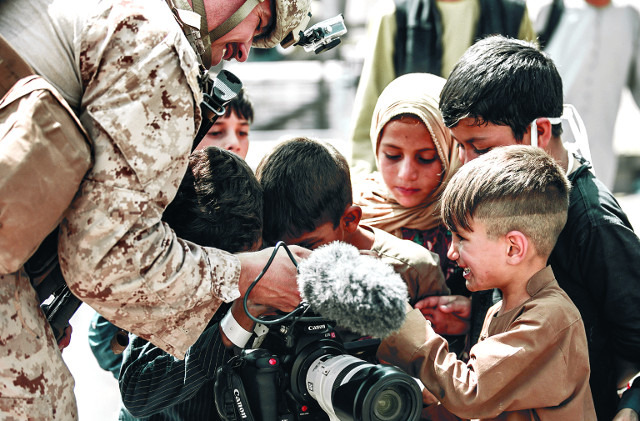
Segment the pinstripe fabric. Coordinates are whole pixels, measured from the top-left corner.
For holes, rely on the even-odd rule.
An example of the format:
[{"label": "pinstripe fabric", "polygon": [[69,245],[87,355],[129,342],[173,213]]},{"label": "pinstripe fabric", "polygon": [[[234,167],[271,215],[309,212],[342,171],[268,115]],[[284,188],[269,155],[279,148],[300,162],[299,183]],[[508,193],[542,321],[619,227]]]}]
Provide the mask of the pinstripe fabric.
[{"label": "pinstripe fabric", "polygon": [[[214,401],[213,387],[216,369],[231,357],[232,353],[223,346],[217,323],[231,305],[225,303],[218,311],[209,325],[194,345],[189,348],[184,360],[180,360],[141,338],[131,335],[130,344],[124,354],[119,383],[123,402],[133,416],[146,420],[219,420]],[[121,415],[120,419],[131,419]]]}]

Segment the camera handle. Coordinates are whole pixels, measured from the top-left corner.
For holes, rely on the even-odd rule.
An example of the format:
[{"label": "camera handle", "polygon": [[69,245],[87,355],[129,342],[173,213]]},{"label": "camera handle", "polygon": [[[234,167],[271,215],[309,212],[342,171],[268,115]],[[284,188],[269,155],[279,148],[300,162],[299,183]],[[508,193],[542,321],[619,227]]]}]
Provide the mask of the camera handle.
[{"label": "camera handle", "polygon": [[218,368],[214,385],[214,401],[221,420],[226,421],[234,421],[240,419],[248,421],[257,421],[251,411],[250,402],[240,375],[234,369],[241,364],[241,360],[235,355],[228,363]]},{"label": "camera handle", "polygon": [[248,397],[257,412],[259,421],[276,421],[278,416],[278,384],[277,380],[281,367],[279,356],[272,355],[268,350],[261,348],[252,350],[243,350],[241,353],[245,362],[240,374],[245,383]]},{"label": "camera handle", "polygon": [[[217,369],[214,386],[214,395],[217,411],[223,421],[245,420],[250,421],[278,421],[278,376],[281,370],[280,359],[265,349],[259,348],[251,350],[243,349],[240,354],[231,358],[228,363]],[[251,404],[257,412],[255,418],[251,410]]]}]

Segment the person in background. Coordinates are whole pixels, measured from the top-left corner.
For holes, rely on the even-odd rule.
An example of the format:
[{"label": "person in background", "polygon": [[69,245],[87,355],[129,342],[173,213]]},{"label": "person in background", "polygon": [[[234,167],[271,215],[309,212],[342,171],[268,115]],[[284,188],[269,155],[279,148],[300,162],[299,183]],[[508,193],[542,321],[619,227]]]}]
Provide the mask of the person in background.
[{"label": "person in background", "polygon": [[210,146],[216,146],[234,153],[244,159],[246,159],[249,147],[249,139],[250,129],[254,116],[254,110],[253,105],[246,93],[246,89],[242,88],[236,97],[227,104],[225,114],[219,117],[196,147],[196,150],[203,149]]},{"label": "person in background", "polygon": [[[439,215],[440,197],[447,182],[459,167],[459,163],[456,147],[438,109],[439,95],[445,80],[439,76],[426,73],[412,73],[398,77],[387,86],[378,99],[373,116],[370,133],[370,146],[374,153],[379,171],[366,175],[359,174],[354,177],[353,200],[362,210],[362,222],[367,225],[384,230],[400,238],[411,240],[437,255],[448,286],[454,295],[469,296],[460,272],[446,254],[452,240],[451,234],[441,221]],[[448,336],[452,347],[459,351],[463,351],[465,339],[463,335]],[[455,330],[468,328],[468,319],[459,318],[460,327],[450,327]],[[444,328],[437,333],[449,334]]]},{"label": "person in background", "polygon": [[463,419],[502,420],[597,420],[589,386],[589,363],[585,328],[579,311],[555,279],[553,267],[548,265],[547,260],[567,219],[570,185],[564,170],[542,149],[515,145],[497,148],[462,167],[449,182],[443,194],[442,219],[455,235],[449,254],[464,270],[464,277],[470,291],[498,288],[503,298],[490,308],[486,316],[478,343],[471,347],[469,361],[461,361],[449,352],[447,341],[436,333],[418,310],[409,310],[406,321],[398,332],[384,339],[378,349],[377,356],[420,378],[425,387],[441,401],[428,407],[423,414],[428,419],[447,419],[444,414],[453,414]]},{"label": "person in background", "polygon": [[[623,92],[628,89],[636,106],[640,106],[640,12],[631,3],[614,0],[555,0],[541,8],[535,19],[535,26],[544,50],[554,61],[562,78],[566,103],[573,104],[582,118],[588,135],[593,167],[598,178],[613,192],[615,185],[618,163],[614,142],[614,131]],[[565,123],[566,140],[571,140]]]},{"label": "person in background", "polygon": [[370,126],[375,105],[383,89],[394,79],[404,74],[416,72],[427,72],[447,78],[456,61],[475,40],[489,34],[501,34],[520,39],[534,40],[536,36],[524,0],[379,0],[375,4],[368,21],[366,54],[354,101],[349,138],[352,148],[351,164],[355,171],[368,172],[375,169],[375,156],[368,147]]},{"label": "person in background", "polygon": [[[640,242],[627,217],[612,194],[590,170],[591,164],[582,157],[568,151],[562,140],[563,98],[562,80],[552,59],[534,44],[499,36],[493,36],[476,42],[460,59],[443,88],[440,100],[440,108],[445,123],[458,143],[460,157],[463,165],[499,146],[519,144],[536,146],[548,152],[567,174],[572,186],[567,221],[548,260],[560,287],[565,290],[580,311],[586,329],[591,373],[589,380],[598,420],[635,419],[639,410],[638,389],[628,389],[628,398],[621,402],[616,391],[640,370],[640,308],[636,304],[640,299]],[[448,316],[457,320],[463,312],[468,313],[468,299],[461,297],[453,303],[450,296],[442,299],[447,302],[441,306],[430,297],[415,305],[429,307],[431,313],[440,310],[444,319]],[[484,319],[486,312],[481,306],[474,306],[470,319]],[[471,298],[471,304],[475,299],[475,291]]]},{"label": "person in background", "polygon": [[379,171],[365,176],[356,176],[354,180],[354,203],[362,208],[362,219],[363,223],[386,231],[400,238],[410,239],[440,256],[440,264],[447,280],[453,273],[456,265],[447,258],[447,251],[451,241],[451,234],[442,223],[439,216],[439,200],[446,183],[459,167],[457,152],[448,129],[444,124],[438,107],[439,95],[445,80],[438,76],[426,73],[414,73],[401,76],[390,83],[381,94],[374,111],[370,133],[370,147],[373,151]]}]

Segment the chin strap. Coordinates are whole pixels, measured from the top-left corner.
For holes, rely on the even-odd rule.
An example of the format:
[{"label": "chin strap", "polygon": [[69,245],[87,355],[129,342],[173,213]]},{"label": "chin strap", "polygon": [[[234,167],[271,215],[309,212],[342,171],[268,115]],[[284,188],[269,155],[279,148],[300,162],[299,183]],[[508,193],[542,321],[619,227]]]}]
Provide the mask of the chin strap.
[{"label": "chin strap", "polygon": [[192,0],[193,8],[187,0],[165,0],[168,4],[182,28],[190,43],[200,58],[203,65],[207,68],[211,68],[211,43],[225,35],[232,30],[249,15],[254,8],[265,0],[246,0],[242,6],[231,16],[220,25],[209,32],[205,8],[203,0]]},{"label": "chin strap", "polygon": [[201,34],[202,19],[206,23],[206,17],[202,17],[193,11],[186,0],[175,0],[180,7],[176,6],[173,0],[165,0],[186,37],[191,46],[196,53],[201,65],[206,69],[211,68],[211,46],[210,42],[204,43]]},{"label": "chin strap", "polygon": [[[219,26],[211,31],[207,35],[211,42],[220,38],[232,30],[249,15],[254,8],[260,3],[265,0],[246,0],[242,6],[230,17]],[[202,4],[203,0],[193,0],[194,5],[194,9],[197,2]],[[203,17],[205,24],[207,19]],[[209,28],[205,25],[205,31]]]}]

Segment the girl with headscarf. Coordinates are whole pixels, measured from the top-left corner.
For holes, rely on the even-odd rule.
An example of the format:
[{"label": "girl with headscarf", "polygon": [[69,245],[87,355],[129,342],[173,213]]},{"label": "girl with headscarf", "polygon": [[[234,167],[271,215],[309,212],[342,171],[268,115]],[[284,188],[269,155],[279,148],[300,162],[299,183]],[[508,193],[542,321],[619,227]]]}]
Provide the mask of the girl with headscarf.
[{"label": "girl with headscarf", "polygon": [[439,256],[445,279],[449,279],[456,267],[455,262],[449,260],[446,255],[451,241],[451,235],[440,221],[439,199],[446,183],[460,166],[457,151],[448,129],[444,124],[438,106],[440,92],[446,79],[427,73],[412,73],[398,77],[387,86],[379,97],[373,114],[370,136],[378,171],[354,182],[354,203],[362,208],[363,213],[361,223],[382,229],[404,239],[409,239],[422,245]]}]

